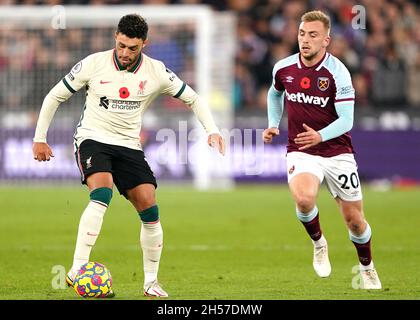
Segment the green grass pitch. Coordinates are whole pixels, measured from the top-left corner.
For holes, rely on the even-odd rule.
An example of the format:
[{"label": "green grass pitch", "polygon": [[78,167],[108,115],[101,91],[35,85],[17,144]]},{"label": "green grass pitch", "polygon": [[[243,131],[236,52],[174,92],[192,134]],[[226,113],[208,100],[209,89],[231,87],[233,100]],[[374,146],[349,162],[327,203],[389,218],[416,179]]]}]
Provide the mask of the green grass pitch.
[{"label": "green grass pitch", "polygon": [[[164,247],[159,276],[159,280],[174,300],[202,300],[225,299],[229,300],[372,299],[420,299],[420,238],[419,189],[377,192],[367,187],[364,188],[365,214],[373,229],[373,257],[383,285],[383,291],[367,291],[354,289],[351,283],[357,284],[357,275],[351,271],[358,261],[355,250],[335,203],[325,188],[321,190],[318,201],[322,228],[329,243],[330,258],[333,269],[331,277],[326,279],[317,278],[312,268],[312,244],[294,213],[294,205],[285,185],[253,185],[240,187],[230,192],[198,192],[191,188],[163,186],[158,189],[157,196],[164,233]],[[72,289],[54,289],[52,284],[60,285],[60,273],[52,273],[53,267],[62,265],[67,270],[71,265],[79,219],[88,199],[88,191],[82,187],[32,188],[11,188],[1,187],[0,192],[0,299],[79,299]],[[91,256],[91,260],[104,263],[112,273],[116,295],[115,299],[144,299],[141,289],[143,278],[141,253],[139,245],[139,217],[128,202],[114,190],[114,197],[106,214],[101,234]]]}]

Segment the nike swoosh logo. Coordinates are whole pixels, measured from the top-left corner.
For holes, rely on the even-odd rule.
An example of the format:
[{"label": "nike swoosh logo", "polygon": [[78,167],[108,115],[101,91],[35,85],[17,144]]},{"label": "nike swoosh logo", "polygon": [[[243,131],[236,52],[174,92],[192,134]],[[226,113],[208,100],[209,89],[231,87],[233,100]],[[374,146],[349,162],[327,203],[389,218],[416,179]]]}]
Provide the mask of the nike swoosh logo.
[{"label": "nike swoosh logo", "polygon": [[111,81],[105,81],[101,80],[100,83],[100,84],[104,84],[111,83]]},{"label": "nike swoosh logo", "polygon": [[87,232],[87,235],[92,236],[97,236],[98,234]]}]

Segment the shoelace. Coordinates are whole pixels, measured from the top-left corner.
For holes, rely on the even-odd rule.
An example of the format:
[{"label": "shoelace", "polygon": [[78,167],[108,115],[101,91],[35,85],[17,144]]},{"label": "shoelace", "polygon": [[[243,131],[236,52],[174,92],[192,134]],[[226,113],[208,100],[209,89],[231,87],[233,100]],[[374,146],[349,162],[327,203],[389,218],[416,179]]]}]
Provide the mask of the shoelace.
[{"label": "shoelace", "polygon": [[365,272],[369,281],[374,282],[376,282],[377,279],[377,275],[375,270],[366,270]]}]

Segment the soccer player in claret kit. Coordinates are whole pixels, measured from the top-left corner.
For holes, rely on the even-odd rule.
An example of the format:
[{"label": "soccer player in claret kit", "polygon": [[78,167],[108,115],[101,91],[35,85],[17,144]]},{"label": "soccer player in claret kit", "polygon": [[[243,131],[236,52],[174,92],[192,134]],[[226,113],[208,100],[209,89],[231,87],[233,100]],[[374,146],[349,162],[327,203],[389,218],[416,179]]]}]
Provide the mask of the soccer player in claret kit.
[{"label": "soccer player in claret kit", "polygon": [[67,283],[72,286],[74,278],[81,266],[89,261],[90,252],[99,235],[104,215],[111,201],[114,183],[122,195],[130,201],[139,214],[141,221],[141,229],[140,242],[143,253],[144,275],[144,296],[168,297],[168,294],[160,286],[157,277],[163,242],[163,233],[155,198],[156,180],[145,158],[139,138],[143,114],[154,99],[161,94],[170,95],[181,100],[190,106],[208,134],[208,144],[218,149],[219,153],[224,154],[224,142],[208,108],[194,90],[182,81],[160,61],[152,59],[141,52],[147,41],[148,25],[142,17],[136,14],[129,14],[120,19],[115,36],[116,49],[92,54],[75,65],[70,72],[47,94],[42,105],[34,137],[33,151],[34,159],[38,161],[49,161],[53,154],[47,142],[47,132],[57,107],[82,88],[86,88],[87,93],[85,106],[74,136],[74,143],[76,159],[81,175],[82,183],[88,186],[90,193],[90,201],[81,217],[78,232],[73,264],[67,276]]},{"label": "soccer player in claret kit", "polygon": [[354,244],[358,254],[362,289],[381,289],[381,283],[373,264],[371,252],[371,229],[363,214],[362,193],[351,138],[349,131],[353,125],[354,101],[355,95],[350,75],[344,64],[325,50],[330,42],[330,18],[321,11],[306,12],[302,17],[298,33],[299,53],[285,58],[276,63],[273,69],[273,83],[267,95],[269,126],[263,133],[264,143],[271,143],[274,136],[279,135],[279,126],[285,102],[288,114],[287,170],[289,187],[296,206],[297,217],[302,222],[314,245],[313,266],[318,276],[327,278],[331,272],[331,266],[328,255],[327,241],[320,227],[320,215],[316,204],[316,200],[320,185],[325,180],[329,191],[335,199],[347,225],[350,239]]}]

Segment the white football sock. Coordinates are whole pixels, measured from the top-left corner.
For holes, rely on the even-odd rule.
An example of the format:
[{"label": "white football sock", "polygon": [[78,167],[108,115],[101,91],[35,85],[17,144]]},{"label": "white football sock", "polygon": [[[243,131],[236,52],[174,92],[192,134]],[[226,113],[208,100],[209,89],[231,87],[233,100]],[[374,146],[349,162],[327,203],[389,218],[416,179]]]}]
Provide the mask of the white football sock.
[{"label": "white football sock", "polygon": [[107,208],[105,205],[90,201],[88,205],[82,215],[80,220],[73,263],[72,272],[77,272],[83,264],[89,262],[90,253],[99,235],[102,226],[103,218]]},{"label": "white football sock", "polygon": [[160,221],[159,221],[155,223],[142,223],[140,241],[143,253],[143,262],[145,278],[144,281],[144,285],[157,279],[159,264],[163,246],[163,232]]},{"label": "white football sock", "polygon": [[359,264],[360,271],[363,271],[375,269],[374,268],[373,260],[372,260],[369,265],[366,266],[360,263]]},{"label": "white football sock", "polygon": [[320,248],[318,247],[322,247],[328,244],[327,243],[327,242],[323,234],[322,233],[321,238],[316,241],[312,240],[313,243],[315,247]]}]

